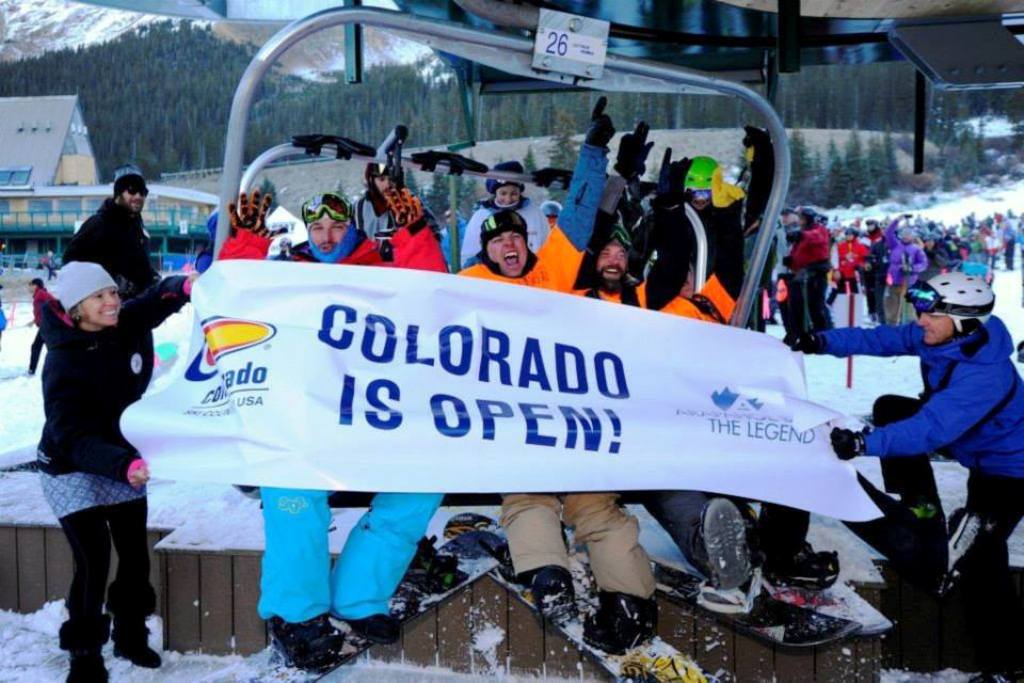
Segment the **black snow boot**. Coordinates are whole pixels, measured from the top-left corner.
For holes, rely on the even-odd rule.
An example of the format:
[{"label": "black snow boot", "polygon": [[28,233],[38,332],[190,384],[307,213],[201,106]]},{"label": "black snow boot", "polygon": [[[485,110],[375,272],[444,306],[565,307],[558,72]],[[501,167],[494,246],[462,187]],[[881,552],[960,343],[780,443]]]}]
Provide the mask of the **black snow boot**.
[{"label": "black snow boot", "polygon": [[701,568],[714,588],[728,590],[737,588],[749,582],[752,572],[752,561],[747,532],[747,523],[740,509],[730,499],[719,497],[711,499],[704,505],[698,530],[697,559],[702,564]]},{"label": "black snow boot", "polygon": [[126,659],[136,666],[147,668],[159,668],[162,662],[160,655],[149,647],[148,642],[149,631],[145,622],[147,616],[153,613],[156,602],[155,593],[151,586],[138,587],[131,591],[125,591],[120,583],[116,581],[111,584],[108,594],[107,609],[113,616],[113,626],[112,639],[114,643],[114,656]]},{"label": "black snow boot", "polygon": [[792,557],[768,557],[764,566],[765,577],[772,584],[778,586],[791,586],[816,590],[823,590],[834,584],[839,575],[839,563],[838,554],[833,551],[814,551],[810,544],[804,543],[802,548]]},{"label": "black snow boot", "polygon": [[314,672],[326,672],[342,663],[345,640],[343,634],[331,624],[326,613],[305,621],[296,623],[287,622],[278,617],[273,617],[268,621],[272,645],[288,666]]},{"label": "black snow boot", "polygon": [[376,614],[362,619],[349,619],[345,620],[356,634],[367,640],[376,644],[391,644],[397,641],[400,635],[400,623],[389,614]]},{"label": "black snow boot", "polygon": [[108,616],[102,615],[95,618],[69,620],[63,623],[59,632],[59,648],[70,652],[70,671],[67,679],[67,683],[105,683],[109,680],[102,655],[102,647],[109,639],[110,620]]},{"label": "black snow boot", "polygon": [[641,644],[654,636],[657,623],[657,604],[653,598],[645,599],[623,593],[600,591],[598,595],[599,605],[597,611],[586,619],[583,633],[584,641],[589,645],[611,654],[622,654],[626,651]]},{"label": "black snow boot", "polygon": [[556,622],[569,619],[576,615],[575,595],[571,573],[567,569],[556,565],[548,565],[522,574],[519,578],[520,582],[529,586],[533,601],[543,616]]},{"label": "black snow boot", "polygon": [[102,655],[100,650],[76,650],[71,652],[70,671],[65,683],[106,683],[109,679]]}]

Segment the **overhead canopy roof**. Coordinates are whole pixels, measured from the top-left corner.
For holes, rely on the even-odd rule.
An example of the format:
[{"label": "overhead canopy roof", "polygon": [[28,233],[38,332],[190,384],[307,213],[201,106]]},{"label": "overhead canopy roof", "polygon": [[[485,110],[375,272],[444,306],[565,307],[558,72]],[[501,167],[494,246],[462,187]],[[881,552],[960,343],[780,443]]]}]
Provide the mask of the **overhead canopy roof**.
[{"label": "overhead canopy roof", "polygon": [[[531,5],[611,21],[610,54],[643,58],[707,71],[732,72],[733,80],[762,81],[770,56],[777,50],[778,0],[648,0],[644,2],[621,0],[522,0],[507,11],[529,16]],[[1013,12],[1024,12],[1023,0],[801,0],[798,37],[801,65],[860,64],[903,59],[886,38],[894,20],[912,18],[1001,16],[1024,20]],[[282,0],[255,2],[248,0],[83,0],[94,4],[143,12],[198,19],[258,22],[281,22],[296,19],[330,7],[358,4],[353,0]],[[521,31],[462,8],[491,3],[500,6],[502,0],[362,0],[363,6],[394,7],[420,16],[461,23],[487,30]],[[486,92],[533,89],[539,83],[521,80],[490,68],[475,69],[473,79]],[[453,65],[466,73],[470,67],[463,59],[446,56]]]}]

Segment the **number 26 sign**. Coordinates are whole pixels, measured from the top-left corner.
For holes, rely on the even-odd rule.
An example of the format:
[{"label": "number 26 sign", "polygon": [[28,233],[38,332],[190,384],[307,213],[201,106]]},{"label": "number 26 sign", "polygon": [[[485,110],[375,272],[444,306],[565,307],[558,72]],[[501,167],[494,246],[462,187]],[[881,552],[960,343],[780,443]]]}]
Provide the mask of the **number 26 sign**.
[{"label": "number 26 sign", "polygon": [[609,22],[549,10],[541,9],[535,41],[533,57],[533,67],[542,70],[559,72],[589,78],[601,78],[607,50]]}]

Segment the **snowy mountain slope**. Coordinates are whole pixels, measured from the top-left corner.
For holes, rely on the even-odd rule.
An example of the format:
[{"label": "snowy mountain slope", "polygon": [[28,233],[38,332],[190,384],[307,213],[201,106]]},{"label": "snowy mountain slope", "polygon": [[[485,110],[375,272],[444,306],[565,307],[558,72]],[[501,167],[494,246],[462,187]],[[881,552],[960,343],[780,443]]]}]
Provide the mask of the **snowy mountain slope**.
[{"label": "snowy mountain slope", "polygon": [[[157,21],[166,21],[166,17],[119,10],[66,0],[0,0],[0,61],[14,61],[61,49],[92,45],[108,41]],[[312,79],[323,78],[322,74],[344,69],[344,47],[341,29],[324,31],[299,45],[282,59],[282,66],[286,72]],[[416,43],[398,39],[380,31],[368,30],[364,33],[364,63],[368,66],[397,63],[411,63],[430,55],[430,50]],[[246,24],[234,22],[218,22],[213,24],[214,32],[226,39],[260,45],[284,24]],[[393,4],[385,0],[377,0],[366,5],[393,8]]]}]

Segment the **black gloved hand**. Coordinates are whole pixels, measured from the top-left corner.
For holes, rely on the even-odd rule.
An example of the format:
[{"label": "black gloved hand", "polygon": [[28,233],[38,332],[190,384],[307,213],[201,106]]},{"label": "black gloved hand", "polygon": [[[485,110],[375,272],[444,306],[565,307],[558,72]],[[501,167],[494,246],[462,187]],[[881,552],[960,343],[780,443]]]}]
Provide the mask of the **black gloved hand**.
[{"label": "black gloved hand", "polygon": [[792,257],[787,255],[782,258],[782,265],[787,268],[791,268],[792,266]]},{"label": "black gloved hand", "polygon": [[655,142],[646,142],[649,130],[649,126],[642,121],[636,125],[634,132],[624,135],[620,141],[616,161],[614,168],[620,175],[628,181],[638,178],[644,174],[646,170],[645,161]]},{"label": "black gloved hand", "polygon": [[847,429],[834,428],[830,434],[831,443],[834,451],[840,460],[849,460],[860,455],[864,455],[866,451],[865,436],[864,432],[857,432]]},{"label": "black gloved hand", "polygon": [[770,149],[771,141],[770,137],[767,131],[763,129],[754,126],[744,125],[745,135],[742,141],[743,148],[754,147],[755,154],[765,148]]},{"label": "black gloved hand", "polygon": [[807,354],[820,354],[824,352],[825,348],[825,341],[823,336],[813,332],[802,332],[789,344],[792,350],[801,352]]},{"label": "black gloved hand", "polygon": [[593,109],[590,127],[587,130],[584,140],[586,144],[597,147],[606,147],[616,132],[609,115],[603,113],[607,102],[607,97],[601,96]]},{"label": "black gloved hand", "polygon": [[676,162],[672,162],[672,148],[667,148],[664,154],[658,180],[657,193],[663,195],[677,193],[682,194],[685,190],[685,180],[692,164],[692,159],[685,157]]}]

